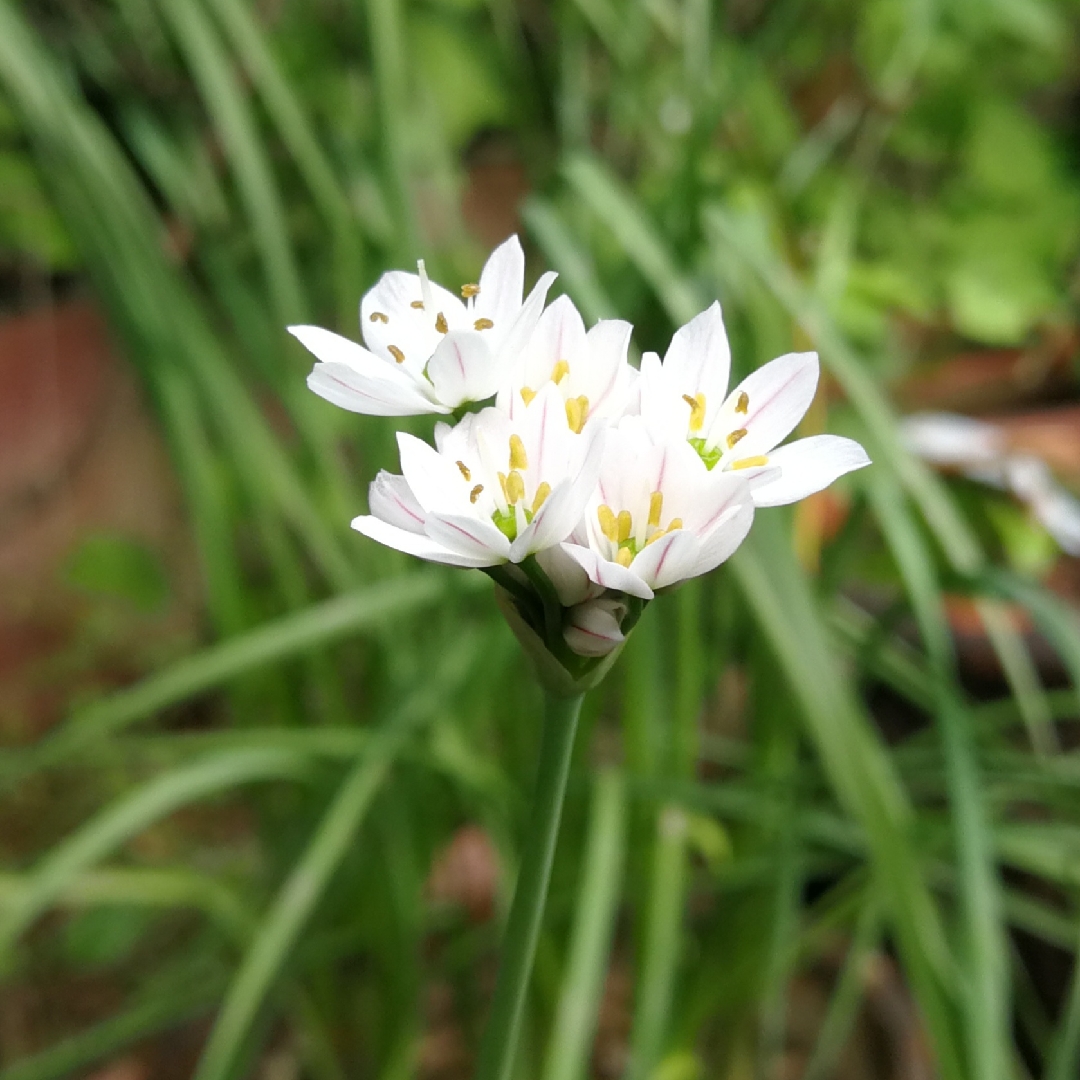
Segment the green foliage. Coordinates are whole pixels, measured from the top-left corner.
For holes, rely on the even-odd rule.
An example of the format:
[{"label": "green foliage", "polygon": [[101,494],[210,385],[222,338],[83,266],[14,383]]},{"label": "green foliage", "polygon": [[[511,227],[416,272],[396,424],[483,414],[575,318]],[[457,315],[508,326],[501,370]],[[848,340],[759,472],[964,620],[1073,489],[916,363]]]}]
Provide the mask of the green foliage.
[{"label": "green foliage", "polygon": [[[77,788],[86,819],[54,832],[0,875],[0,953],[9,982],[49,962],[113,970],[128,998],[117,1012],[0,1070],[3,1080],[72,1076],[149,1035],[212,1013],[200,1080],[245,1075],[282,1028],[310,1078],[413,1074],[429,984],[454,988],[459,1035],[474,1054],[496,926],[471,926],[424,891],[428,871],[462,823],[479,823],[500,852],[503,899],[521,854],[524,800],[535,768],[539,697],[480,575],[421,568],[348,532],[369,476],[394,462],[393,423],[339,412],[305,391],[306,358],[282,327],[300,317],[357,335],[356,302],[383,269],[424,256],[438,277],[471,279],[484,254],[463,220],[464,160],[522,162],[532,186],[521,212],[533,273],[546,261],[589,319],[623,315],[637,325],[636,347],[663,349],[674,327],[720,296],[739,372],[812,341],[843,400],[823,402],[829,425],[864,440],[876,464],[837,488],[852,510],[838,536],[824,535],[804,512],[764,511],[732,564],[651,607],[610,679],[586,703],[516,1075],[571,1080],[586,1075],[608,967],[632,973],[630,1078],[768,1075],[786,1041],[785,987],[849,941],[806,1075],[829,1077],[863,1001],[865,962],[893,949],[944,1080],[1004,1080],[1024,1068],[1065,1080],[1080,1056],[1080,978],[1057,1018],[1033,1013],[1015,930],[1076,952],[1076,761],[1057,747],[1057,721],[1077,716],[1080,628],[1075,613],[1021,574],[1047,565],[1046,539],[1010,505],[942,482],[902,449],[885,383],[912,370],[923,338],[944,349],[1024,344],[1073,321],[1080,187],[1066,78],[1076,44],[1074,8],[1037,0],[738,5],[582,0],[547,5],[471,0],[257,5],[247,0],[125,0],[110,4],[0,2],[0,242],[56,271],[77,267],[93,285],[145,386],[171,449],[199,559],[209,633],[205,647],[125,689],[83,704],[40,745],[0,757],[4,797]],[[166,600],[158,567],[128,540],[88,538],[67,571],[72,584],[152,611]],[[975,600],[1009,686],[978,702],[961,676],[945,616],[945,587]],[[154,858],[136,843],[203,801],[243,805],[252,823],[241,841],[189,838]],[[1001,603],[1023,606],[1068,670],[1074,689],[1049,694]],[[886,744],[872,706],[887,692],[917,729]],[[185,709],[199,699],[209,707],[210,730],[188,730]]]}]

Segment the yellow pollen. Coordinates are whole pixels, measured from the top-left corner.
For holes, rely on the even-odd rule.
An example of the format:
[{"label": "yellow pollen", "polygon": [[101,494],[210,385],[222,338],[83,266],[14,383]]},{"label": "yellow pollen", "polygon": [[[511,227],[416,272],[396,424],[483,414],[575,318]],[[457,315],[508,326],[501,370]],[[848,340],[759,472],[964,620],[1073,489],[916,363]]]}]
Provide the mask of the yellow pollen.
[{"label": "yellow pollen", "polygon": [[617,540],[621,543],[629,539],[632,528],[632,518],[630,512],[626,510],[619,511],[616,521],[617,523]]},{"label": "yellow pollen", "polygon": [[731,466],[732,470],[737,470],[764,466],[768,464],[768,460],[767,456],[761,455],[744,458],[733,462]]},{"label": "yellow pollen", "polygon": [[602,504],[597,511],[597,516],[600,527],[603,534],[609,541],[616,542],[618,534],[615,515],[609,506]]},{"label": "yellow pollen", "polygon": [[518,434],[512,434],[509,440],[510,457],[509,460],[511,470],[523,469],[527,469],[528,464],[525,447],[522,440]]},{"label": "yellow pollen", "polygon": [[435,327],[438,332],[442,334],[448,333],[449,327],[444,314],[441,311],[437,316],[435,323]]},{"label": "yellow pollen", "polygon": [[521,398],[527,407],[534,398],[537,392],[527,387],[522,387],[520,391]]},{"label": "yellow pollen", "polygon": [[663,502],[663,495],[661,491],[656,491],[651,494],[648,519],[648,525],[654,527],[659,527],[661,517]]},{"label": "yellow pollen", "polygon": [[706,400],[704,395],[700,392],[693,397],[687,394],[683,396],[683,400],[690,406],[691,410],[689,421],[689,431],[699,431],[703,427],[705,416]]},{"label": "yellow pollen", "polygon": [[634,557],[629,548],[620,548],[616,554],[615,559],[616,563],[625,568],[630,566]]},{"label": "yellow pollen", "polygon": [[471,481],[471,473],[468,467],[459,459],[456,464],[464,479],[467,481]]},{"label": "yellow pollen", "polygon": [[568,399],[565,404],[567,418],[570,429],[575,433],[580,433],[584,425],[589,406],[588,397],[581,395],[575,398]]},{"label": "yellow pollen", "polygon": [[506,479],[506,493],[507,501],[512,505],[524,499],[525,495],[525,487],[523,478],[520,472],[512,470]]},{"label": "yellow pollen", "polygon": [[537,512],[550,494],[551,490],[550,484],[544,482],[539,485],[535,494],[531,509],[533,515]]},{"label": "yellow pollen", "polygon": [[470,502],[475,504],[483,490],[483,485],[479,484],[470,491]]},{"label": "yellow pollen", "polygon": [[389,319],[387,315],[378,311],[373,311],[370,315],[370,322],[381,322],[385,324],[389,322]]},{"label": "yellow pollen", "polygon": [[497,475],[504,498],[507,498],[507,476],[503,473],[499,472]]},{"label": "yellow pollen", "polygon": [[494,324],[492,320],[487,318],[480,318],[474,321],[474,330],[481,331],[493,328]]},{"label": "yellow pollen", "polygon": [[735,412],[743,415],[747,414],[749,407],[749,395],[745,392],[740,392],[735,408]]},{"label": "yellow pollen", "polygon": [[747,435],[747,429],[741,428],[730,432],[725,440],[728,448],[732,448]]},{"label": "yellow pollen", "polygon": [[424,300],[415,300],[411,302],[410,307],[417,310],[424,310]]},{"label": "yellow pollen", "polygon": [[391,354],[396,362],[396,363],[400,364],[405,361],[405,356],[401,349],[392,344],[387,346],[388,350]]},{"label": "yellow pollen", "polygon": [[557,384],[565,377],[569,374],[570,367],[568,361],[561,359],[554,366],[550,376],[552,381]]},{"label": "yellow pollen", "polygon": [[465,299],[470,299],[480,294],[480,288],[478,284],[472,283],[462,285],[460,290],[461,296]]},{"label": "yellow pollen", "polygon": [[666,532],[671,532],[677,530],[682,529],[683,523],[681,518],[674,518],[668,526]]}]

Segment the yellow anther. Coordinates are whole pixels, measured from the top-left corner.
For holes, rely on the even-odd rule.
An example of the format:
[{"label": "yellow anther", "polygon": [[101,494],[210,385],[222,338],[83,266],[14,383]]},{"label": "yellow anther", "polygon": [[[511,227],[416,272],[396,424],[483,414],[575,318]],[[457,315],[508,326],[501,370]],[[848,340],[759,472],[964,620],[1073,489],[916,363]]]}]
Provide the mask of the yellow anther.
[{"label": "yellow anther", "polygon": [[410,303],[410,307],[417,310],[424,310],[424,300],[415,300]]},{"label": "yellow anther", "polygon": [[522,387],[520,391],[521,398],[527,407],[534,398],[537,392],[527,387]]},{"label": "yellow anther", "polygon": [[564,359],[560,359],[554,366],[551,373],[551,380],[557,384],[565,377],[569,374],[570,367],[568,362]]},{"label": "yellow anther", "polygon": [[442,334],[448,333],[449,327],[445,315],[441,312],[439,312],[435,322],[435,327],[438,332]]},{"label": "yellow anther", "polygon": [[629,539],[632,528],[632,518],[630,512],[626,510],[619,511],[616,521],[617,523],[617,540],[621,543]]},{"label": "yellow anther", "polygon": [[499,472],[497,475],[504,499],[507,499],[507,476],[503,473]]},{"label": "yellow anther", "polygon": [[400,364],[405,361],[405,356],[401,349],[392,344],[387,346],[388,350],[391,354],[396,362],[396,363]]},{"label": "yellow anther", "polygon": [[729,449],[733,448],[739,442],[747,435],[747,429],[741,428],[730,432],[726,438],[726,444]]},{"label": "yellow anther", "polygon": [[625,568],[630,566],[634,557],[629,548],[620,548],[617,552],[615,558],[616,563]]},{"label": "yellow anther", "polygon": [[459,459],[456,464],[464,479],[467,481],[471,481],[471,473],[468,467]]},{"label": "yellow anther", "polygon": [[464,299],[470,299],[480,294],[480,288],[478,284],[472,283],[467,284],[463,284],[460,289],[461,295]]},{"label": "yellow anther", "polygon": [[689,431],[700,431],[704,424],[705,416],[706,400],[704,394],[699,393],[692,397],[687,394],[683,394],[683,399],[690,407],[691,411],[689,421]]},{"label": "yellow anther", "polygon": [[487,318],[480,318],[474,321],[474,330],[481,331],[493,328],[494,324],[492,320]]},{"label": "yellow anther", "polygon": [[477,484],[470,492],[470,502],[475,504],[483,490],[483,485]]},{"label": "yellow anther", "polygon": [[652,527],[659,527],[663,504],[663,493],[659,491],[651,493],[648,520],[648,525]]},{"label": "yellow anther", "polygon": [[747,414],[749,407],[749,396],[745,391],[740,393],[735,408],[735,412],[743,415]]},{"label": "yellow anther", "polygon": [[601,504],[597,511],[597,516],[600,527],[603,534],[609,541],[616,542],[618,534],[616,519],[614,514],[610,507],[605,504]]},{"label": "yellow anther", "polygon": [[737,470],[764,466],[768,464],[768,460],[767,456],[761,455],[756,455],[738,460],[732,463],[731,468]]},{"label": "yellow anther", "polygon": [[587,396],[581,395],[575,398],[568,399],[565,404],[567,418],[570,429],[575,433],[580,433],[584,425],[588,412],[589,404]]},{"label": "yellow anther", "polygon": [[509,439],[509,445],[510,455],[509,460],[511,469],[527,469],[528,465],[526,451],[522,440],[518,434],[512,434]]},{"label": "yellow anther", "polygon": [[669,524],[666,530],[669,533],[683,528],[683,523],[681,518],[674,518]]},{"label": "yellow anther", "polygon": [[546,482],[542,482],[537,488],[531,508],[532,513],[535,514],[540,508],[551,492],[551,486]]},{"label": "yellow anther", "polygon": [[378,311],[373,311],[369,317],[371,322],[381,322],[385,324],[389,322],[389,319],[387,315]]},{"label": "yellow anther", "polygon": [[506,478],[505,488],[507,501],[512,505],[524,499],[525,495],[525,487],[523,478],[520,472],[512,470]]}]

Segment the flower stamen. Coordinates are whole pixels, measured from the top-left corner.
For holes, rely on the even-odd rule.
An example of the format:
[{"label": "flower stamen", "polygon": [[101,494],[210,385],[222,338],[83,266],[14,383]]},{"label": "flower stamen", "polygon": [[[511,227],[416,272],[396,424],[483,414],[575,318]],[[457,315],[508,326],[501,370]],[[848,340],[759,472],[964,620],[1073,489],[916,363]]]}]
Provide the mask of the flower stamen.
[{"label": "flower stamen", "polygon": [[457,460],[456,464],[463,477],[467,482],[471,480],[471,472],[462,460]]},{"label": "flower stamen", "polygon": [[730,450],[748,434],[747,429],[741,428],[733,431],[726,436],[726,444]]},{"label": "flower stamen", "polygon": [[441,334],[448,334],[449,328],[445,315],[441,312],[439,312],[435,322],[435,329]]},{"label": "flower stamen", "polygon": [[525,495],[525,489],[524,480],[520,472],[516,470],[512,470],[506,478],[505,487],[508,504],[514,505],[524,499]]},{"label": "flower stamen", "polygon": [[393,357],[396,363],[400,364],[405,362],[405,356],[402,350],[395,345],[391,344],[386,347]]},{"label": "flower stamen", "polygon": [[619,565],[625,568],[629,568],[635,556],[628,547],[622,547],[617,552],[614,561]]},{"label": "flower stamen", "polygon": [[474,330],[481,331],[493,328],[494,324],[492,320],[488,318],[480,318],[474,321]]},{"label": "flower stamen", "polygon": [[471,299],[479,295],[480,291],[479,285],[475,283],[468,283],[461,286],[460,292],[463,299]]},{"label": "flower stamen", "polygon": [[536,396],[536,391],[533,390],[527,387],[522,387],[520,391],[520,396],[527,407]]},{"label": "flower stamen", "polygon": [[531,513],[535,515],[550,494],[551,490],[550,484],[546,482],[542,482],[537,488],[531,508]]},{"label": "flower stamen", "polygon": [[568,362],[564,359],[560,359],[554,366],[551,373],[551,381],[558,385],[562,379],[569,374],[570,367]]},{"label": "flower stamen", "polygon": [[476,503],[481,493],[483,492],[484,488],[482,484],[477,484],[470,492],[470,501],[473,505]]},{"label": "flower stamen", "polygon": [[576,434],[580,433],[584,425],[588,413],[589,405],[588,399],[584,394],[575,398],[571,398],[566,401],[565,406],[568,424],[571,430]]},{"label": "flower stamen", "polygon": [[418,310],[423,310],[425,305],[423,300],[415,300],[410,303],[410,308]]},{"label": "flower stamen", "polygon": [[768,463],[768,457],[764,455],[758,455],[737,460],[731,464],[731,469],[738,470],[766,466]]},{"label": "flower stamen", "polygon": [[691,411],[689,421],[689,430],[693,432],[700,431],[704,425],[706,405],[705,395],[700,392],[692,397],[687,394],[683,394],[683,399],[690,407]]},{"label": "flower stamen", "polygon": [[610,507],[605,504],[601,504],[598,508],[597,513],[598,522],[602,533],[611,542],[617,542],[618,533],[616,519],[614,514]]},{"label": "flower stamen", "polygon": [[389,322],[389,318],[385,313],[378,311],[373,311],[369,317],[371,322],[381,322],[385,324]]},{"label": "flower stamen", "polygon": [[632,529],[632,517],[629,511],[623,510],[618,513],[616,520],[617,530],[617,542],[621,544],[629,539]]},{"label": "flower stamen", "polygon": [[511,470],[523,470],[528,468],[528,462],[526,452],[523,441],[519,435],[513,433],[509,440],[509,448],[510,452],[509,461]]},{"label": "flower stamen", "polygon": [[663,503],[663,493],[659,490],[651,493],[648,520],[648,525],[655,528],[659,528]]},{"label": "flower stamen", "polygon": [[422,302],[425,308],[432,304],[432,299],[430,283],[426,270],[425,261],[422,259],[418,259],[417,264],[421,287]]},{"label": "flower stamen", "polygon": [[736,413],[744,415],[748,413],[749,405],[749,395],[744,391],[739,393],[739,395],[735,408]]}]

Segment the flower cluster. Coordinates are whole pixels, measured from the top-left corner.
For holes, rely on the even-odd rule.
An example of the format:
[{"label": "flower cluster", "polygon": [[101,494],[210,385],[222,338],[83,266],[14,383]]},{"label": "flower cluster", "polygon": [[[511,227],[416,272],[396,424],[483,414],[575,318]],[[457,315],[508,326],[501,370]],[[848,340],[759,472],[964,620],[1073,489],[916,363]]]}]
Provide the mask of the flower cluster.
[{"label": "flower cluster", "polygon": [[525,297],[524,254],[515,236],[493,251],[477,283],[462,285],[459,296],[430,281],[421,260],[416,274],[388,271],[364,297],[360,309],[364,347],[316,326],[293,326],[289,330],[318,358],[307,383],[314,392],[349,411],[386,416],[442,413],[456,422],[436,422],[432,445],[403,432],[398,434],[401,474],[380,472],[370,487],[369,514],[355,518],[353,528],[382,543],[430,561],[486,570],[501,587],[500,600],[520,637],[555,659],[575,686],[615,651],[655,592],[711,570],[732,555],[751,528],[755,508],[795,502],[869,462],[860,444],[828,434],[781,444],[803,417],[817,391],[818,361],[814,353],[794,353],[773,360],[729,391],[730,353],[719,304],[714,304],[676,332],[664,358],[646,352],[638,370],[628,362],[630,324],[604,319],[588,330],[572,302],[563,295],[544,308],[555,275],[546,273]]}]

